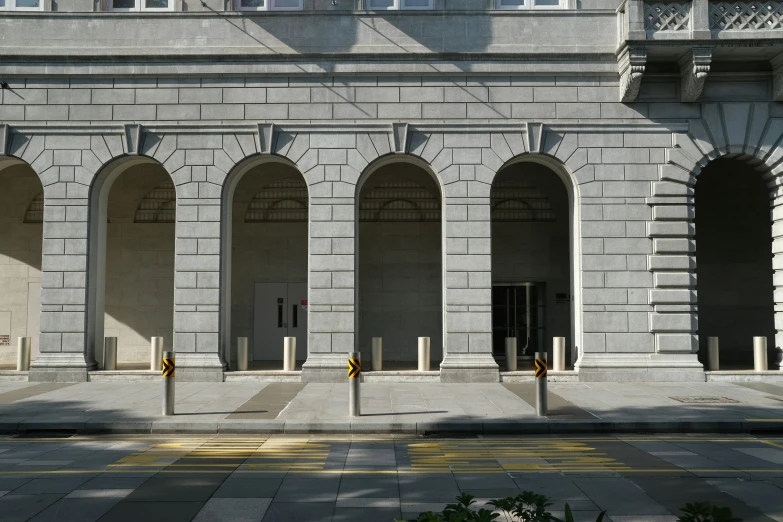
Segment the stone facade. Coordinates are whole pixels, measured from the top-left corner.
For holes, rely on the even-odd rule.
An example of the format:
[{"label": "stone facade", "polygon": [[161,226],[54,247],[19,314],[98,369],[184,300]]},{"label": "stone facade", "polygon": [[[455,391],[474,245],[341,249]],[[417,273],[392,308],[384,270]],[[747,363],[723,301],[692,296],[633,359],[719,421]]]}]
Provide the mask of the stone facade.
[{"label": "stone facade", "polygon": [[[110,190],[117,179],[145,166],[165,169],[176,189],[176,206],[172,341],[183,380],[222,380],[233,350],[232,301],[232,239],[246,233],[235,221],[235,191],[253,171],[292,169],[303,177],[309,195],[307,267],[292,268],[295,280],[308,279],[308,349],[302,380],[343,380],[346,352],[361,348],[359,329],[359,240],[362,228],[357,213],[362,186],[383,168],[416,169],[435,179],[440,195],[441,277],[440,308],[429,302],[431,316],[442,319],[442,382],[498,381],[500,370],[492,354],[493,229],[491,196],[495,176],[512,166],[524,175],[526,165],[549,171],[567,191],[568,265],[558,269],[571,310],[560,318],[581,380],[696,380],[705,378],[698,354],[694,185],[701,170],[718,157],[740,158],[767,180],[771,200],[775,314],[783,301],[780,256],[779,176],[783,173],[783,112],[777,31],[752,30],[764,51],[763,59],[740,64],[742,31],[728,36],[715,31],[708,52],[693,52],[694,26],[673,36],[641,26],[642,1],[620,6],[599,5],[559,11],[504,11],[439,8],[435,11],[380,14],[312,9],[297,13],[244,14],[236,13],[2,13],[0,81],[0,168],[37,174],[44,193],[41,275],[40,352],[30,372],[30,380],[84,380],[97,367],[110,305],[106,245],[112,233]],[[783,323],[777,318],[773,347],[783,343]],[[695,0],[692,15],[695,23],[706,2]],[[2,279],[23,277],[2,266]],[[29,259],[29,280],[36,278],[36,262]],[[145,37],[141,48],[127,38]]]}]

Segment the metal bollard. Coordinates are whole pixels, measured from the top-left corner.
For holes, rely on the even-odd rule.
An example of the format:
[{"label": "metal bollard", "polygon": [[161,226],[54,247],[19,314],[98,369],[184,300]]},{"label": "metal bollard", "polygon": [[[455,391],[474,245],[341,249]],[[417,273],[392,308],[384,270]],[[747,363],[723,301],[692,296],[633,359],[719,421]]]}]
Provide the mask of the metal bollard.
[{"label": "metal bollard", "polygon": [[759,372],[768,370],[767,341],[767,337],[753,337],[754,368],[755,371]]},{"label": "metal bollard", "polygon": [[358,352],[350,352],[348,361],[349,393],[349,413],[351,417],[356,417],[361,416],[360,383],[361,379],[361,354]]},{"label": "metal bollard", "polygon": [[237,371],[248,371],[248,337],[237,337]]},{"label": "metal bollard", "polygon": [[418,371],[430,371],[430,337],[418,337]]},{"label": "metal bollard", "polygon": [[566,346],[564,337],[553,337],[553,371],[565,371],[565,350]]},{"label": "metal bollard", "polygon": [[283,370],[291,372],[295,371],[296,367],[296,337],[284,337],[284,366]]},{"label": "metal bollard", "polygon": [[708,337],[708,362],[707,366],[709,371],[718,371],[720,366],[719,361],[719,337]]},{"label": "metal bollard", "polygon": [[505,347],[506,369],[508,371],[517,371],[517,341],[516,337],[506,337],[505,340]]},{"label": "metal bollard", "polygon": [[544,352],[536,352],[535,357],[536,399],[536,413],[539,417],[547,415],[547,363],[546,358],[547,354]]},{"label": "metal bollard", "polygon": [[31,360],[31,337],[18,337],[18,343],[17,366],[17,371],[29,371]]},{"label": "metal bollard", "polygon": [[163,337],[151,337],[150,371],[159,371],[161,366],[161,361],[163,353],[163,345],[164,341]]},{"label": "metal bollard", "polygon": [[175,352],[168,351],[163,354],[162,363],[163,387],[163,404],[162,413],[165,417],[174,415],[175,392]]},{"label": "metal bollard", "polygon": [[371,367],[372,371],[382,371],[382,338],[378,337],[372,337],[372,354]]},{"label": "metal bollard", "polygon": [[103,358],[105,371],[117,371],[117,349],[118,337],[105,337],[104,346],[104,353]]}]

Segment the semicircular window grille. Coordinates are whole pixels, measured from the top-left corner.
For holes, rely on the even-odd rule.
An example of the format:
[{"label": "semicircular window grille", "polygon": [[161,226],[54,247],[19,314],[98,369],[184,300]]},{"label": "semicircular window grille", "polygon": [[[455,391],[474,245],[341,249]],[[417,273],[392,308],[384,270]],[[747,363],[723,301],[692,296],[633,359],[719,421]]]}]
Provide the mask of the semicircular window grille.
[{"label": "semicircular window grille", "polygon": [[172,182],[164,182],[153,189],[141,200],[135,214],[134,222],[139,223],[174,223],[176,216],[176,190]]},{"label": "semicircular window grille", "polygon": [[24,223],[43,223],[44,205],[44,194],[41,192],[35,196],[29,205],[25,213]]},{"label": "semicircular window grille", "polygon": [[250,202],[245,215],[245,223],[260,222],[308,222],[308,194],[307,187],[304,181],[292,180],[290,181],[281,181],[272,183],[256,194]]},{"label": "semicircular window grille", "polygon": [[550,222],[555,221],[556,215],[551,203],[545,194],[533,185],[519,181],[501,181],[495,183],[491,192],[492,220],[502,222]]},{"label": "semicircular window grille", "polygon": [[383,183],[371,189],[362,199],[360,205],[360,221],[405,221],[422,222],[441,221],[441,209],[439,196],[429,189],[414,182],[392,182],[390,183]]}]

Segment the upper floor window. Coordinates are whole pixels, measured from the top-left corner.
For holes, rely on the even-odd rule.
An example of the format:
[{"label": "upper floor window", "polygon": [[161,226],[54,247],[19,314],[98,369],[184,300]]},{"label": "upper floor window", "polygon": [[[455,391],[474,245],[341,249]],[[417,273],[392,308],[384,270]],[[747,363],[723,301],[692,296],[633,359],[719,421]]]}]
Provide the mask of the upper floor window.
[{"label": "upper floor window", "polygon": [[279,10],[303,10],[303,0],[235,0],[236,9],[240,11],[256,11]]},{"label": "upper floor window", "polygon": [[129,12],[144,11],[169,11],[173,9],[174,0],[109,0],[109,9],[112,11],[125,11]]},{"label": "upper floor window", "polygon": [[497,9],[512,9],[516,10],[521,9],[556,9],[565,8],[566,4],[566,0],[496,0],[496,5]]},{"label": "upper floor window", "polygon": [[369,10],[422,10],[433,9],[433,0],[366,0],[366,5]]},{"label": "upper floor window", "polygon": [[43,10],[43,0],[0,0],[0,10],[35,11],[39,11]]}]

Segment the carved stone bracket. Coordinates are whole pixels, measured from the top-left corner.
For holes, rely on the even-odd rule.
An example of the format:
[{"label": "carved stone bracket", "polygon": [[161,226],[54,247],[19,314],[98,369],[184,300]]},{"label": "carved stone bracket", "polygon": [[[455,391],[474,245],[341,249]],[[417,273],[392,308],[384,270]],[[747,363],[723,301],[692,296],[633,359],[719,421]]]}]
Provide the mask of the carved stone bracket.
[{"label": "carved stone bracket", "polygon": [[772,84],[773,88],[773,100],[780,102],[783,102],[783,53],[781,53],[771,61],[772,67],[772,72],[773,80]]},{"label": "carved stone bracket", "polygon": [[681,79],[680,92],[680,97],[682,102],[694,102],[698,100],[702,93],[703,87],[710,69],[712,54],[711,48],[695,47],[679,61]]},{"label": "carved stone bracket", "polygon": [[646,50],[642,48],[627,47],[622,50],[618,56],[618,67],[620,76],[619,97],[621,102],[627,103],[636,101],[639,91],[646,64]]}]

